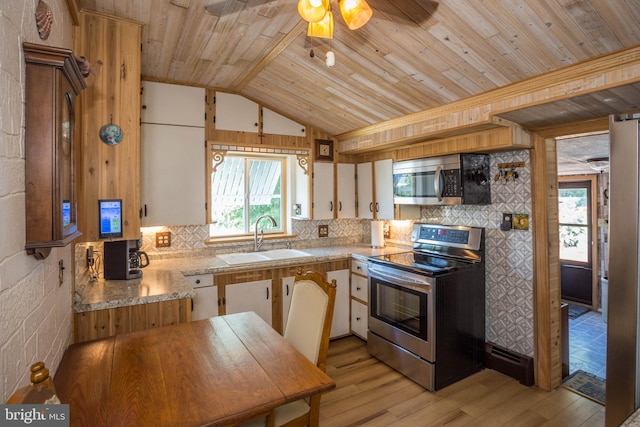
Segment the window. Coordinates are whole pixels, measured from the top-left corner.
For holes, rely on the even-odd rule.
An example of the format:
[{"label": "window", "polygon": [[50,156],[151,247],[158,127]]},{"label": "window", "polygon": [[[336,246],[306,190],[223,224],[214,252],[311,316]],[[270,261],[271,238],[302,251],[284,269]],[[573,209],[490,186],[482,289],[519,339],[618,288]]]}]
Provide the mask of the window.
[{"label": "window", "polygon": [[266,229],[270,232],[284,232],[285,219],[283,190],[284,184],[285,156],[268,156],[233,154],[228,154],[216,168],[212,168],[211,179],[210,207],[211,219],[210,234],[215,237],[244,235],[252,233],[255,222],[260,216],[267,214],[273,217],[279,226]]},{"label": "window", "polygon": [[590,181],[581,181],[579,182],[561,182],[558,192],[559,200],[559,219],[560,251],[560,259],[586,265],[591,263],[591,194]]}]

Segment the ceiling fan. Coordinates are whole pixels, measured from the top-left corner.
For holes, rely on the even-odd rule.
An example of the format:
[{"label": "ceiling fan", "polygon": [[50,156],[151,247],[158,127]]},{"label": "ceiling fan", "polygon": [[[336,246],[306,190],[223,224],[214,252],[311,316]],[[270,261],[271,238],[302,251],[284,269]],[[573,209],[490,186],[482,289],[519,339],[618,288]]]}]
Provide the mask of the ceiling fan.
[{"label": "ceiling fan", "polygon": [[[434,0],[366,0],[374,18],[392,21],[404,25],[414,25],[418,26],[427,21],[435,12],[438,7],[438,2]],[[276,13],[281,9],[285,7],[295,8],[292,0],[208,0],[204,10],[209,14],[221,18],[229,17],[253,8],[262,8],[260,14],[266,16]],[[313,1],[323,4],[329,4],[332,10],[339,10],[342,4],[361,0],[296,0],[296,4]]]}]

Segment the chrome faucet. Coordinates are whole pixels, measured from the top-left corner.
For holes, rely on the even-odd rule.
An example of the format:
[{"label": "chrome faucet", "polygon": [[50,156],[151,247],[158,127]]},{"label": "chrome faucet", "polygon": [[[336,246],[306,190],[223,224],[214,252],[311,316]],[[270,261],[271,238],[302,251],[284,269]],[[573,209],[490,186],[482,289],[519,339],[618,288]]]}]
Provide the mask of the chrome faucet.
[{"label": "chrome faucet", "polygon": [[272,227],[277,227],[277,223],[275,219],[270,215],[266,214],[259,217],[256,221],[254,227],[254,251],[258,252],[263,242],[264,234],[264,230],[260,230],[260,236],[258,239],[258,227],[259,223],[262,219],[266,218],[270,219]]}]

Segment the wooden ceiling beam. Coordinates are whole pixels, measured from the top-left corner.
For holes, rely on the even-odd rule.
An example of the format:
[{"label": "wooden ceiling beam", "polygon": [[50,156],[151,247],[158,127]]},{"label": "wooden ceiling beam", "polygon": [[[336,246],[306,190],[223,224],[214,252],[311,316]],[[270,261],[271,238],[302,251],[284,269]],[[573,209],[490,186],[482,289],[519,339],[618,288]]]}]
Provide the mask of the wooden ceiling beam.
[{"label": "wooden ceiling beam", "polygon": [[640,46],[635,46],[538,76],[459,101],[362,128],[357,130],[336,136],[339,152],[344,154],[365,152],[439,138],[444,134],[451,133],[464,128],[476,129],[480,127],[496,125],[493,116],[537,105],[541,105],[630,84],[640,81]]}]

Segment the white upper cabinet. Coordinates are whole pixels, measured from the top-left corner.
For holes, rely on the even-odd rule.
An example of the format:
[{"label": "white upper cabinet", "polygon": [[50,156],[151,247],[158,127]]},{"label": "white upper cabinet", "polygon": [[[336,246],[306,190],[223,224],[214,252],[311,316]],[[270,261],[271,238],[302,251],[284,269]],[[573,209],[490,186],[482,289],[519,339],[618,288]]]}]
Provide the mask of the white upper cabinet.
[{"label": "white upper cabinet", "polygon": [[263,106],[262,110],[263,114],[262,118],[263,122],[263,133],[271,134],[295,136],[302,137],[306,136],[306,130],[305,126],[275,112]]},{"label": "white upper cabinet", "polygon": [[259,133],[259,105],[252,101],[239,95],[220,92],[216,92],[216,107],[215,128],[218,130],[225,130],[255,133]]},{"label": "white upper cabinet", "polygon": [[355,164],[338,163],[336,166],[337,168],[337,214],[338,218],[354,218],[356,214],[355,192],[356,188],[355,177]]},{"label": "white upper cabinet", "polygon": [[335,210],[334,201],[334,163],[315,162],[313,168],[313,220],[329,219],[333,219]]},{"label": "white upper cabinet", "polygon": [[380,220],[394,220],[393,189],[393,180],[392,159],[378,160],[374,164],[375,200],[375,206],[376,218]]},{"label": "white upper cabinet", "polygon": [[142,123],[141,128],[141,198],[143,213],[142,226],[197,225],[206,223],[205,194],[205,128]]},{"label": "white upper cabinet", "polygon": [[170,84],[146,81],[142,81],[141,106],[141,123],[156,123],[160,124],[203,127],[205,126],[205,89],[196,87]]},{"label": "white upper cabinet", "polygon": [[358,218],[373,219],[373,212],[374,208],[373,201],[373,186],[372,165],[371,161],[366,163],[361,163],[357,164],[357,179],[358,201]]}]

